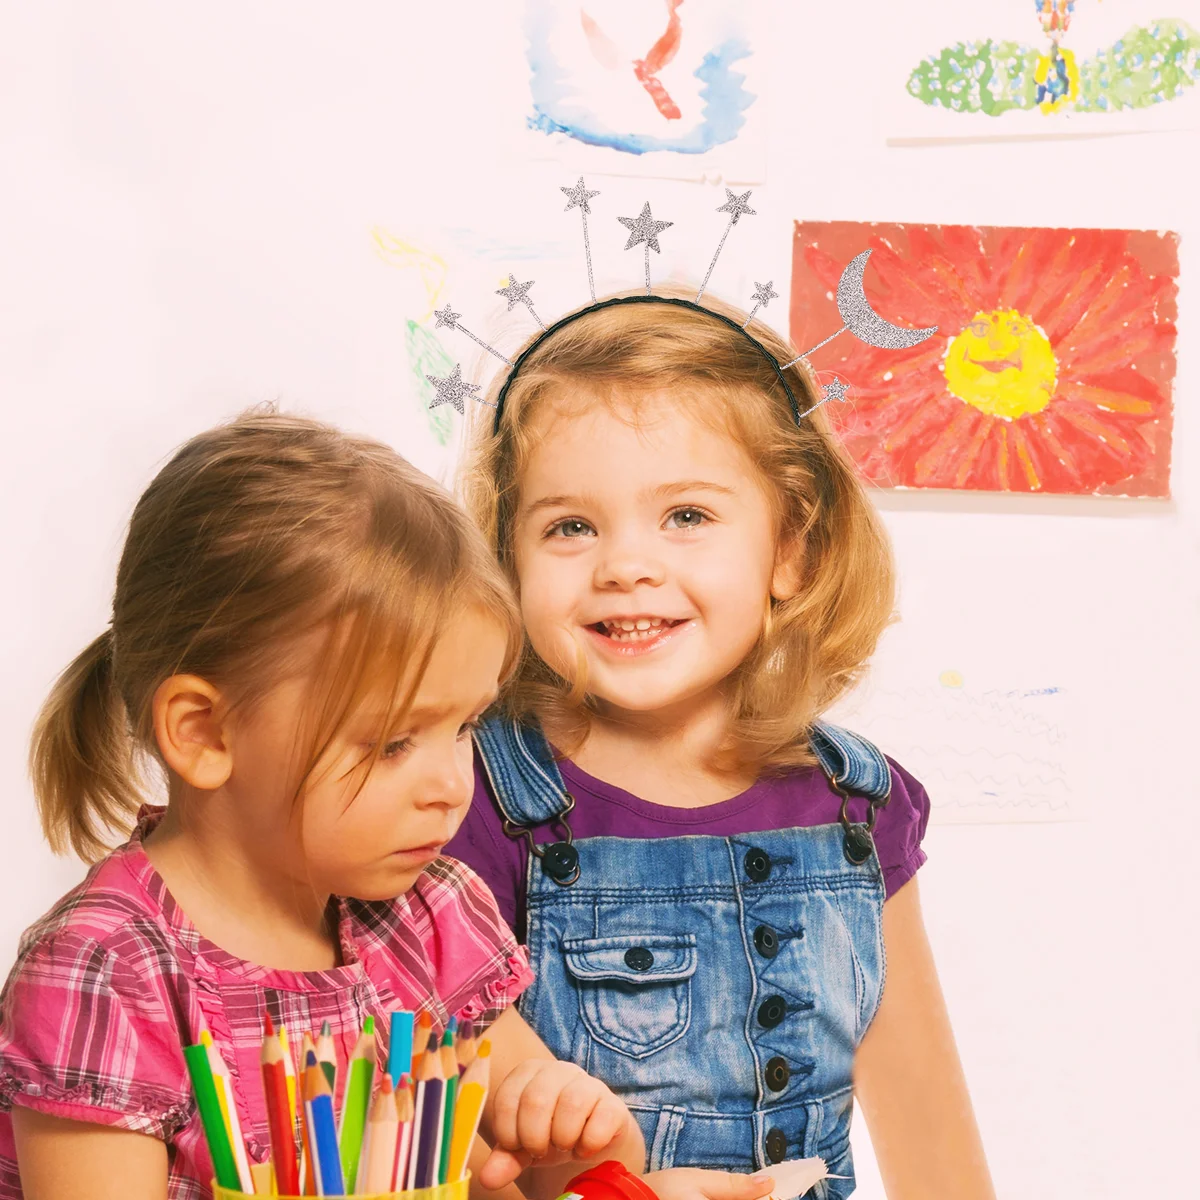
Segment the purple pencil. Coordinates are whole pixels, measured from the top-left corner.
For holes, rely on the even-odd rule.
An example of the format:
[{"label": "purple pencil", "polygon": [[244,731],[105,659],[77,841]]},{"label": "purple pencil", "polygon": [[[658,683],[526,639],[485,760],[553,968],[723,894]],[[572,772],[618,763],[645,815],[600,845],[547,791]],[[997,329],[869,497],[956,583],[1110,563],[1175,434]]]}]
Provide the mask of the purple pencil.
[{"label": "purple pencil", "polygon": [[431,1037],[428,1049],[418,1069],[417,1078],[419,1125],[414,1131],[415,1144],[413,1156],[415,1170],[410,1173],[409,1187],[424,1188],[435,1186],[438,1181],[444,1113],[445,1077],[442,1069],[439,1043],[437,1037]]}]

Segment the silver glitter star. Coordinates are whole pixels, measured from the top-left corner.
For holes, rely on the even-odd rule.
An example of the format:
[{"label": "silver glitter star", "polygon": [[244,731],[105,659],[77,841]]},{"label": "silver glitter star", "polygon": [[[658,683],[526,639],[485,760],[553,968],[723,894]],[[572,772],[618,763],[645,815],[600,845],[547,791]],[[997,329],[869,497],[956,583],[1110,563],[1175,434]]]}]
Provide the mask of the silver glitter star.
[{"label": "silver glitter star", "polygon": [[749,189],[738,198],[730,189],[726,188],[727,202],[715,211],[729,213],[731,217],[731,222],[736,224],[741,215],[756,215],[756,211],[750,208],[747,202],[750,193]]},{"label": "silver glitter star", "polygon": [[824,385],[822,389],[823,395],[823,401],[835,400],[840,402],[844,402],[846,393],[848,389],[848,385],[839,378],[835,378],[830,384]]},{"label": "silver glitter star", "polygon": [[505,297],[507,301],[507,311],[511,312],[516,304],[531,304],[528,292],[536,281],[529,281],[525,283],[518,283],[514,274],[510,273],[508,286],[498,289],[496,293]]},{"label": "silver glitter star", "polygon": [[664,222],[656,221],[652,218],[650,205],[648,201],[637,218],[617,217],[618,221],[631,231],[630,236],[625,248],[627,250],[643,242],[656,252],[661,253],[657,238],[658,234],[671,226],[674,222]]},{"label": "silver glitter star", "polygon": [[773,281],[769,281],[765,284],[756,282],[756,291],[752,294],[757,306],[767,306],[771,299],[778,298],[778,294],[773,289]]},{"label": "silver glitter star", "polygon": [[441,328],[445,326],[455,327],[458,319],[461,314],[453,312],[450,305],[448,303],[444,310],[435,310],[434,315],[436,319],[436,324],[435,328]]},{"label": "silver glitter star", "polygon": [[559,189],[570,199],[565,212],[576,206],[580,206],[585,214],[590,215],[590,209],[589,202],[591,198],[599,195],[600,191],[587,191],[584,181],[582,175],[574,189],[563,187]]},{"label": "silver glitter star", "polygon": [[453,371],[446,379],[439,379],[426,374],[426,379],[436,388],[436,396],[429,406],[430,410],[446,403],[451,404],[460,414],[464,414],[463,397],[477,399],[475,394],[480,390],[480,386],[462,381],[459,364],[455,364]]}]

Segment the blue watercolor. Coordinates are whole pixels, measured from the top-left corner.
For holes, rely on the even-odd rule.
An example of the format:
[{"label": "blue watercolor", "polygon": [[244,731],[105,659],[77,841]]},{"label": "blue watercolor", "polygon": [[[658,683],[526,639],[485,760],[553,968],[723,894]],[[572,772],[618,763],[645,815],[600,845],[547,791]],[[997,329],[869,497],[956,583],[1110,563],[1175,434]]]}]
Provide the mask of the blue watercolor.
[{"label": "blue watercolor", "polygon": [[694,75],[706,85],[700,92],[705,101],[700,124],[672,138],[616,132],[606,129],[600,117],[566,98],[569,88],[565,69],[554,57],[544,22],[532,14],[526,24],[534,115],[528,118],[529,127],[547,134],[562,133],[584,143],[638,155],[658,150],[686,154],[702,154],[735,138],[746,122],[743,113],[758,97],[743,87],[746,76],[732,71],[733,64],[751,55],[749,43],[741,37],[732,37],[706,55]]}]

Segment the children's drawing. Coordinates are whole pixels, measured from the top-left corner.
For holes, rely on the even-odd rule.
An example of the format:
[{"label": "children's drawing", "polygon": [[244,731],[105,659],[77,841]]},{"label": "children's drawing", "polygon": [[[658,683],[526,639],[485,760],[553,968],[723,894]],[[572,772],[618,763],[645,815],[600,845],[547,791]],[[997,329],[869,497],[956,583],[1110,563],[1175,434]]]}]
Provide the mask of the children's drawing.
[{"label": "children's drawing", "polygon": [[753,53],[749,16],[743,6],[722,5],[713,0],[571,0],[529,0],[526,23],[533,114],[527,119],[530,129],[634,157],[657,151],[699,157],[738,138],[758,97],[746,84]]},{"label": "children's drawing", "polygon": [[869,690],[856,704],[848,721],[925,784],[931,800],[932,818],[939,823],[989,823],[1068,820],[1080,818],[1070,755],[1070,696],[1057,686],[1011,688],[979,686],[952,669],[925,683]]},{"label": "children's drawing", "polygon": [[1160,497],[1169,495],[1178,246],[1175,234],[1137,231],[808,222],[796,223],[790,335],[797,346],[813,344],[828,330],[830,303],[846,264],[867,247],[873,250],[863,283],[871,306],[886,318],[901,313],[906,324],[940,327],[936,336],[909,349],[885,351],[843,338],[813,355],[816,369],[834,371],[850,385],[846,403],[825,408],[844,445],[868,480],[885,487]]},{"label": "children's drawing", "polygon": [[1032,0],[1045,40],[1039,47],[991,38],[955,44],[928,56],[911,72],[906,85],[910,95],[922,104],[959,113],[980,113],[999,118],[1018,109],[1045,112],[1110,113],[1148,108],[1178,100],[1200,80],[1200,34],[1183,20],[1167,18],[1129,28],[1113,45],[1081,60],[1067,44],[1076,0]]},{"label": "children's drawing", "polygon": [[419,321],[411,319],[405,321],[405,346],[410,370],[413,377],[415,395],[427,415],[430,430],[440,446],[446,446],[454,429],[451,405],[429,407],[436,397],[436,386],[429,381],[431,376],[440,379],[448,377],[456,365],[435,334],[422,326],[433,312],[446,280],[447,269],[444,260],[382,229],[374,229],[372,236],[377,252],[384,261],[403,270],[417,271],[422,282],[428,308]]}]

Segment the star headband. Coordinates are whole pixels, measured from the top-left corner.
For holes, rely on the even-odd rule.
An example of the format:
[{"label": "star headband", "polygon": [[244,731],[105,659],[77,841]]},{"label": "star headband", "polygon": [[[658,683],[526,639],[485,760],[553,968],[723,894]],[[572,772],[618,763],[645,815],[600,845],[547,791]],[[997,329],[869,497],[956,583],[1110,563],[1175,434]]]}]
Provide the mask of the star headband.
[{"label": "star headband", "polygon": [[[843,400],[848,386],[839,378],[823,388],[822,400],[802,412],[784,372],[847,330],[866,343],[879,348],[897,350],[915,346],[937,332],[937,326],[910,330],[891,324],[874,312],[864,292],[863,275],[872,250],[863,251],[847,265],[838,283],[836,303],[843,322],[842,327],[816,345],[782,364],[747,328],[761,308],[777,297],[772,281],[755,284],[754,306],[742,324],[700,303],[730,232],[743,215],[757,215],[749,205],[750,190],[739,196],[726,187],[726,202],[716,210],[730,217],[694,301],[652,294],[649,252],[662,253],[657,236],[674,223],[654,220],[648,201],[637,217],[617,217],[618,221],[630,231],[625,250],[644,244],[646,293],[596,301],[588,220],[591,200],[601,193],[587,190],[582,176],[575,187],[560,189],[569,198],[565,212],[577,206],[581,211],[584,248],[592,303],[547,326],[534,309],[530,293],[535,281],[520,282],[510,273],[508,284],[495,293],[506,298],[509,313],[518,303],[525,306],[543,331],[514,362],[458,323],[460,315],[447,306],[435,312],[436,328],[453,327],[511,368],[495,402],[494,432],[498,432],[509,387],[527,359],[544,341],[565,326],[590,313],[617,306],[648,303],[672,305],[705,314],[739,332],[767,359],[782,385],[797,423],[828,400]],[[476,394],[480,386],[464,382],[458,363],[446,379],[425,376],[437,391],[430,408],[449,402],[463,414],[465,397],[491,405]]]}]

